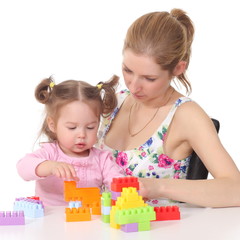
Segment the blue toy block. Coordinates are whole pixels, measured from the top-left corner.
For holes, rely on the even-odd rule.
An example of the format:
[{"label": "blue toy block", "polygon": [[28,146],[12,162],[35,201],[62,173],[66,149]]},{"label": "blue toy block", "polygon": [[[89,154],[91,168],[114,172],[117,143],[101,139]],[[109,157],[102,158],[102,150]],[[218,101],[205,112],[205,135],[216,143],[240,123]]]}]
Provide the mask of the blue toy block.
[{"label": "blue toy block", "polygon": [[41,201],[32,199],[24,198],[17,198],[15,202],[14,203],[14,211],[24,211],[24,215],[27,217],[37,218],[39,217],[43,217],[44,215],[44,207]]},{"label": "blue toy block", "polygon": [[101,209],[101,213],[104,215],[110,215],[111,207],[109,206],[102,206]]},{"label": "blue toy block", "polygon": [[82,207],[82,202],[80,201],[70,201],[69,204],[69,206],[67,207],[72,208],[77,208]]}]

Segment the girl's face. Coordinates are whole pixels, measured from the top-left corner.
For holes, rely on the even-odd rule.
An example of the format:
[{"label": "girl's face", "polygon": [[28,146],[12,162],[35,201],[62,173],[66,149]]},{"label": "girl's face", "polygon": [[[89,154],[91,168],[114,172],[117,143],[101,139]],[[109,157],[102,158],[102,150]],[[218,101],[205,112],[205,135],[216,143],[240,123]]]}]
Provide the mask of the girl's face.
[{"label": "girl's face", "polygon": [[132,95],[137,101],[146,102],[150,102],[155,99],[161,98],[169,87],[170,86],[171,78],[167,70],[162,70],[160,66],[155,62],[153,58],[145,55],[138,55],[134,54],[131,50],[128,49],[124,51],[123,58],[122,70],[126,86],[130,91]]},{"label": "girl's face", "polygon": [[60,109],[59,116],[58,120],[56,124],[50,119],[48,123],[50,130],[56,133],[57,139],[60,147],[64,153],[70,156],[76,157],[83,156],[88,156],[89,152],[88,150],[96,143],[97,139],[97,134],[99,123],[99,118],[90,106],[80,101],[74,101],[64,106]]}]

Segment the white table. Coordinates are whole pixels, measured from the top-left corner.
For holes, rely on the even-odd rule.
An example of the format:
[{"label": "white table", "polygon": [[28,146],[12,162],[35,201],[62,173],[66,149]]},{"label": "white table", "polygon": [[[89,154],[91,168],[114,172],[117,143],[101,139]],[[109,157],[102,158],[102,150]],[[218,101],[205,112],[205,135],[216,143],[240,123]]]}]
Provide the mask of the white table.
[{"label": "white table", "polygon": [[151,222],[151,231],[127,233],[111,228],[110,225],[102,222],[100,216],[93,216],[92,221],[86,222],[65,222],[64,207],[46,207],[45,216],[41,218],[34,219],[30,218],[26,218],[26,224],[22,226],[0,226],[0,240],[65,240],[86,239],[97,240],[101,239],[108,240],[140,239],[179,240],[231,240],[240,240],[240,208],[220,208],[216,209],[195,207],[182,204],[184,205],[180,205],[181,216],[181,220],[173,221]]}]

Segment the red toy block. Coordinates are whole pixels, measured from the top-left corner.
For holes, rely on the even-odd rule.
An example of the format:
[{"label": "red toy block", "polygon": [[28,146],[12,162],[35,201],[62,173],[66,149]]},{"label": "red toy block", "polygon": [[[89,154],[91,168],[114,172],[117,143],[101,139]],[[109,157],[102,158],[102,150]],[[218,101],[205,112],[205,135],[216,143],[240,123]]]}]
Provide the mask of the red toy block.
[{"label": "red toy block", "polygon": [[115,206],[116,204],[116,200],[111,199],[111,206]]},{"label": "red toy block", "polygon": [[40,198],[36,196],[31,196],[33,197],[27,197],[27,199],[40,200]]},{"label": "red toy block", "polygon": [[154,211],[156,212],[156,220],[154,221],[158,221],[175,220],[180,220],[180,214],[179,207],[177,206],[168,206],[164,207],[163,206],[159,207],[154,207]]},{"label": "red toy block", "polygon": [[119,178],[113,178],[111,185],[111,191],[117,192],[121,192],[123,187],[127,188],[125,187],[133,187],[137,189],[138,191],[139,189],[139,185],[138,178],[134,177],[123,177]]}]

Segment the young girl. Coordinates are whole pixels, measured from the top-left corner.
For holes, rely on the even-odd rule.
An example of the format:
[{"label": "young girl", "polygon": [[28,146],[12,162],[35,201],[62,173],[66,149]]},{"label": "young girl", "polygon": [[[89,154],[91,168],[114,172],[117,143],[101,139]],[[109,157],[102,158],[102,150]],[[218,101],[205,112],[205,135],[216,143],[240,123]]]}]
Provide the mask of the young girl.
[{"label": "young girl", "polygon": [[118,77],[114,76],[109,82],[100,83],[96,86],[92,86],[87,83],[82,81],[68,80],[56,85],[50,78],[42,80],[35,90],[35,97],[40,103],[45,104],[46,116],[41,130],[41,134],[46,135],[49,141],[42,144],[40,149],[23,157],[17,164],[17,169],[20,176],[25,180],[36,180],[36,194],[43,201],[45,205],[67,205],[63,198],[63,180],[74,180],[78,181],[77,187],[97,187],[101,188],[104,184],[108,188],[113,177],[122,177],[123,173],[121,169],[112,159],[111,154],[107,151],[102,151],[93,147],[97,140],[97,133],[99,125],[100,116],[108,114],[116,107],[115,87],[118,82]]}]

